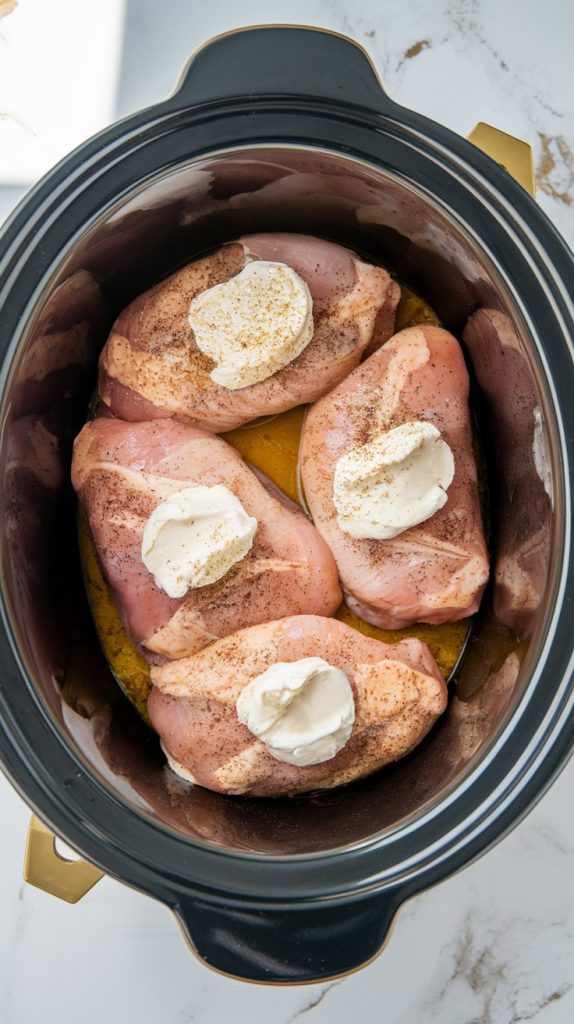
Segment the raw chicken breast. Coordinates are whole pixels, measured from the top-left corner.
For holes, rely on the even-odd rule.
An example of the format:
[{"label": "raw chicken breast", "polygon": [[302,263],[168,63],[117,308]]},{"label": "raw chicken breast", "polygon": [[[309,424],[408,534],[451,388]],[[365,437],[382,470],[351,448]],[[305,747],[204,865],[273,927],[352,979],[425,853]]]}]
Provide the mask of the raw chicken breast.
[{"label": "raw chicken breast", "polygon": [[[414,638],[390,646],[365,636],[336,620],[306,615],[285,618],[243,630],[218,642],[194,656],[152,670],[153,688],[148,701],[148,713],[170,760],[180,766],[181,774],[198,784],[220,792],[258,796],[282,796],[341,785],[364,776],[407,754],[420,742],[446,707],[448,690],[427,646]],[[347,674],[355,702],[355,721],[348,743],[330,760],[302,768],[275,759],[237,718],[236,699],[250,681],[276,662],[290,662],[311,656],[320,657]]]},{"label": "raw chicken breast", "polygon": [[[301,473],[306,499],[315,524],[334,554],[349,607],[362,618],[378,627],[396,629],[421,621],[435,624],[459,619],[476,612],[488,575],[488,560],[480,512],[468,401],[469,378],[458,341],[445,330],[425,325],[403,330],[354,371],[344,382],[310,409],[304,426],[301,450]],[[389,540],[354,539],[339,528],[333,498],[333,478],[337,460],[352,449],[372,439],[378,433],[416,419],[434,423],[454,454],[455,473],[446,504],[431,518]]]},{"label": "raw chicken breast", "polygon": [[[130,635],[143,646],[143,654],[174,658],[192,654],[210,642],[241,628],[281,615],[307,613],[330,615],[342,601],[333,556],[309,520],[263,477],[259,477],[225,441],[195,428],[169,420],[131,424],[103,416],[85,425],[75,442],[71,479],[87,515],[96,550]],[[156,583],[140,557],[144,527],[152,511],[171,494],[188,486],[225,484],[241,502],[246,511],[259,522],[250,552],[216,583],[188,590],[183,599],[172,599]]]},{"label": "raw chicken breast", "polygon": [[[118,317],[100,358],[100,396],[118,417],[132,421],[174,416],[215,432],[227,431],[263,415],[271,415],[317,399],[344,378],[359,362],[367,348],[374,349],[391,335],[400,291],[385,269],[365,264],[346,248],[310,236],[290,234],[263,234],[244,237],[195,262],[189,264],[136,299]],[[197,347],[188,319],[190,301],[202,291],[235,277],[252,259],[286,263],[308,284],[313,300],[314,333],[308,345],[297,358],[265,380],[238,390],[230,390],[210,380],[211,362]]]}]

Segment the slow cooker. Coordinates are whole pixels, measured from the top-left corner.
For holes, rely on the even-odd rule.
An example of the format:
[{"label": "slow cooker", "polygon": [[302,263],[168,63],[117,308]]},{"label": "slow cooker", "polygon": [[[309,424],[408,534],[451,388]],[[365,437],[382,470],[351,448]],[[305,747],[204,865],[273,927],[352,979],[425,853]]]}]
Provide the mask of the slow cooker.
[{"label": "slow cooker", "polygon": [[[494,147],[494,160],[476,146],[388,98],[365,52],[348,38],[315,29],[263,25],[216,38],[194,54],[173,97],[114,125],[75,150],[29,193],[3,230],[0,245],[2,475],[0,757],[8,777],[35,813],[26,862],[29,879],[74,900],[105,872],[171,907],[192,949],[211,968],[251,981],[295,983],[323,980],[360,967],[381,950],[398,910],[407,899],[464,866],[503,836],[539,798],[568,758],[574,740],[571,503],[574,464],[573,256],[526,190],[532,171],[527,146],[484,127],[473,136],[478,145]],[[245,800],[187,786],[166,772],[159,745],[113,681],[100,650],[84,597],[75,538],[75,508],[69,477],[71,442],[82,422],[95,381],[97,357],[115,314],[151,283],[225,240],[260,230],[293,230],[337,239],[383,265],[432,304],[445,325],[465,340],[488,473],[492,582],[451,687],[449,710],[420,747],[407,758],[356,785],[292,800]],[[86,859],[71,864],[55,856],[52,832],[62,837]],[[502,165],[520,168],[521,186]]]}]

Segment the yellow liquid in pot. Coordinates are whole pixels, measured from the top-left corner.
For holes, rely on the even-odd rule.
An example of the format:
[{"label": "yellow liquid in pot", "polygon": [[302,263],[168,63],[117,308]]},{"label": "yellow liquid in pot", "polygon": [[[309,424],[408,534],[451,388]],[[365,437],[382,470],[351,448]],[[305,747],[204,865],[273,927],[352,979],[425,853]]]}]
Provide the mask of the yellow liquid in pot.
[{"label": "yellow liquid in pot", "polygon": [[110,588],[103,575],[85,516],[81,512],[78,521],[78,539],[81,565],[89,604],[96,629],[105,657],[117,681],[143,718],[147,720],[147,699],[151,688],[150,667],[140,651],[128,636],[112,597]]},{"label": "yellow liquid in pot", "polygon": [[[151,685],[149,666],[126,632],[100,567],[85,518],[81,516],[79,522],[79,543],[81,560],[89,603],[103,651],[118,682],[143,717],[147,718],[146,703]],[[262,471],[293,501],[301,503],[298,479],[298,454],[305,407],[299,407],[285,413],[247,425],[222,435],[251,464]],[[364,634],[390,644],[411,635],[427,643],[446,679],[450,676],[463,649],[470,627],[471,619],[435,626],[419,624],[400,630],[382,630],[361,620],[342,604],[335,617]],[[431,308],[417,295],[403,285],[396,317],[396,331],[422,323],[439,326],[440,322]]]}]

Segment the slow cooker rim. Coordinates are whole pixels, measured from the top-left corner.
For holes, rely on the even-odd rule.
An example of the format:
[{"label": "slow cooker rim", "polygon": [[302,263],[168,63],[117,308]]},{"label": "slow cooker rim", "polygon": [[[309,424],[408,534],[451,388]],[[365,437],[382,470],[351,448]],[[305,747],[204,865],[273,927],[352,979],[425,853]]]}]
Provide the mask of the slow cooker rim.
[{"label": "slow cooker rim", "polygon": [[[247,856],[252,857],[257,860],[264,860],[267,864],[271,861],[277,865],[279,864],[279,860],[276,858],[271,858],[267,855],[263,854],[246,855],[239,851],[225,851],[225,856],[230,857],[235,861],[239,858],[240,859],[247,859]],[[335,853],[341,852],[339,851],[327,851],[326,853],[307,855],[302,855],[306,860],[309,856],[318,858],[319,859],[332,859]],[[61,165],[59,171],[65,175],[65,169],[69,164],[73,164],[75,159],[77,160],[79,153],[83,152],[84,146],[79,151]],[[105,133],[102,134],[112,138],[118,136],[118,139],[122,137],[123,133],[120,131],[118,135],[118,129],[121,128],[121,125],[113,127],[115,128],[109,130]],[[133,118],[128,119],[128,123],[133,126],[135,122],[140,123],[145,123],[146,119],[143,115],[137,115]],[[22,212],[24,212],[27,206],[32,204],[36,191],[35,191],[28,200],[28,201],[24,203]],[[287,863],[291,864],[294,862],[301,862],[301,858],[295,855],[288,858]],[[558,241],[559,245],[564,246],[564,245],[554,231],[552,231],[554,238],[553,240],[554,244]],[[210,855],[221,853],[214,847],[209,847],[208,851]],[[478,151],[476,151],[477,157],[479,164],[483,161],[487,161],[487,158],[483,157],[482,154],[478,154]],[[504,175],[504,172],[500,171],[500,174],[505,176],[503,180],[505,187],[508,183],[507,175]],[[191,845],[195,845],[193,840],[186,839],[185,842],[187,846]],[[488,162],[490,171],[492,177],[493,166],[489,160]],[[11,222],[10,228],[14,225],[15,220],[17,219],[17,215],[15,215]],[[420,887],[422,887],[429,884],[428,879],[426,882],[422,882]],[[44,188],[48,187],[48,183],[44,180],[43,186]],[[566,255],[567,258],[571,259],[567,251],[562,255]],[[414,115],[414,118],[419,120],[419,128],[420,126],[420,118],[418,119],[418,115]],[[274,143],[266,140],[265,140],[271,147]],[[298,105],[298,114],[300,114],[302,109]],[[445,872],[452,870],[452,867],[447,867]],[[240,148],[248,148],[244,143]],[[337,152],[336,148],[334,146],[332,151]],[[39,194],[41,190],[39,186],[37,191]],[[468,858],[465,855],[464,859],[465,863]],[[438,130],[438,126],[435,126],[439,132],[444,130]],[[558,765],[556,765],[554,770],[557,770]],[[468,153],[465,152],[465,156],[468,157]],[[222,106],[229,106],[229,104],[225,104]],[[122,872],[122,877],[126,878],[125,876]],[[221,107],[221,104],[217,104],[218,107]],[[43,813],[40,807],[40,814]],[[152,110],[157,110],[157,108],[152,108]],[[369,162],[368,157],[366,157],[367,162]],[[514,187],[518,190],[518,185]],[[213,152],[210,148],[209,153]],[[381,119],[379,116],[378,118],[379,122]],[[461,142],[464,140],[459,140],[457,141]],[[523,190],[519,190],[521,194]],[[548,224],[546,224],[546,228],[548,228]],[[129,808],[125,809],[129,812]],[[109,871],[109,867],[105,869]],[[315,108],[318,105],[314,104]],[[468,144],[463,144],[468,147]],[[340,896],[340,893],[335,895]],[[95,859],[93,856],[91,859]],[[528,198],[526,197],[521,197],[522,198]],[[532,210],[529,211],[532,213]],[[30,224],[30,221],[27,223]],[[53,172],[54,174],[57,172]],[[565,757],[565,750],[564,755]],[[315,112],[316,115],[316,109]],[[324,116],[324,110],[323,113]]]}]

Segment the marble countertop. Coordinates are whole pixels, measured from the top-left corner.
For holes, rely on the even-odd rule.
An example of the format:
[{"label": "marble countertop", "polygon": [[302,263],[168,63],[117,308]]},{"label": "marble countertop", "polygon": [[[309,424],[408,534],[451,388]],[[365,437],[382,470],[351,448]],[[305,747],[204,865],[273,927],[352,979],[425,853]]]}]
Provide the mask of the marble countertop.
[{"label": "marble countertop", "polygon": [[[42,1019],[85,1023],[192,1024],[244,1024],[258,1014],[275,1024],[305,1020],[305,1024],[341,1024],[359,1010],[364,1021],[455,1024],[569,1024],[574,1018],[574,818],[572,811],[573,762],[527,819],[483,859],[411,902],[401,912],[389,945],[378,959],[360,973],[326,985],[273,989],[237,983],[206,970],[190,955],[168,910],[106,877],[77,906],[66,905],[22,883],[22,861],[29,810],[0,776],[0,1021],[4,1024],[33,1024]],[[80,140],[103,123],[157,100],[170,91],[187,56],[204,38],[239,25],[273,21],[315,24],[353,35],[370,51],[391,96],[465,134],[482,119],[532,143],[541,205],[569,242],[574,245],[574,78],[572,70],[574,7],[569,0],[521,0],[415,0],[356,0],[351,6],[337,0],[243,1],[240,12],[226,0],[201,5],[183,0],[104,0],[98,5],[117,35],[111,46],[107,32],[94,35],[92,47],[105,46],[114,86],[107,106],[92,107],[83,121],[81,101],[73,107],[73,139]],[[39,0],[0,0],[0,65],[9,48],[33,60],[33,15]],[[71,0],[51,0],[50,32],[69,47],[80,48],[87,37]],[[34,170],[3,175],[0,153],[0,220],[6,215],[34,178]],[[79,98],[94,89],[93,77],[78,80]],[[0,113],[7,99],[0,75]],[[18,116],[18,96],[11,98],[11,116]],[[46,90],[59,87],[55,78],[45,81]]]}]

